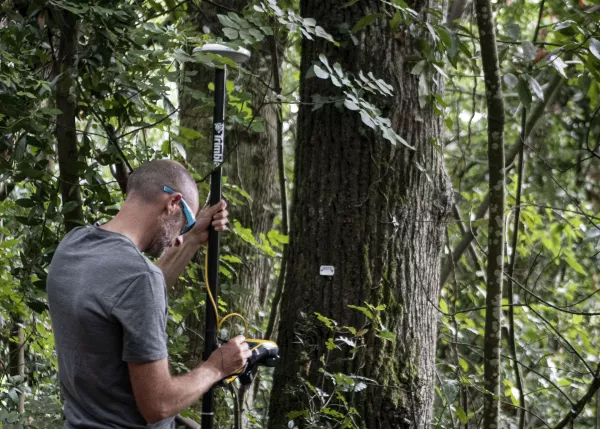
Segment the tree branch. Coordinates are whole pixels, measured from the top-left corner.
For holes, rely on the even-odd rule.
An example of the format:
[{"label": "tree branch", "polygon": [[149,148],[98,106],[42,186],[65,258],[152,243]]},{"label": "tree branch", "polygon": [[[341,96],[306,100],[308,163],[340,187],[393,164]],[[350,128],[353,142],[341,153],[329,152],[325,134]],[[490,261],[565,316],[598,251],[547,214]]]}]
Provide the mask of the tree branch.
[{"label": "tree branch", "polygon": [[573,406],[571,408],[568,414],[552,429],[562,429],[566,427],[575,420],[584,409],[587,404],[592,398],[596,392],[600,387],[600,379],[599,375],[600,371],[600,365],[599,365],[594,375],[594,378],[587,391],[585,395]]}]

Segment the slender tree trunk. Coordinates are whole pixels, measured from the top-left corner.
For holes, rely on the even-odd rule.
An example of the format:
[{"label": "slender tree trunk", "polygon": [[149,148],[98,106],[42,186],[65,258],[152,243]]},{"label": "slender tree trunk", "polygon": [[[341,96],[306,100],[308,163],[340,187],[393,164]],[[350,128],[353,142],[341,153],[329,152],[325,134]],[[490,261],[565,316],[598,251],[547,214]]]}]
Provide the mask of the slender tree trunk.
[{"label": "slender tree trunk", "polygon": [[[22,327],[23,319],[18,316],[13,316],[12,321],[11,336],[12,340],[9,341],[9,374],[12,376],[19,376],[24,377],[25,373],[25,348],[24,335]],[[19,401],[18,404],[18,412],[23,413],[24,411],[25,396],[23,392],[20,392],[18,396]]]},{"label": "slender tree trunk", "polygon": [[[276,144],[278,172],[281,213],[282,219],[281,226],[282,232],[285,236],[289,234],[289,225],[288,204],[286,180],[283,143],[283,113],[280,102],[277,106],[276,131]],[[271,338],[275,327],[275,320],[277,316],[281,297],[284,286],[288,255],[288,246],[284,244],[284,249],[280,265],[280,270],[267,327],[265,335],[267,339]],[[272,68],[274,91],[276,95],[281,95],[281,82],[279,70],[280,58],[278,51],[278,42],[276,36],[271,39],[271,57],[277,60],[272,62]],[[274,24],[277,25],[276,19]]]},{"label": "slender tree trunk", "polygon": [[57,83],[56,98],[56,106],[62,113],[57,116],[56,135],[58,148],[59,180],[63,206],[73,202],[75,207],[64,212],[65,229],[68,231],[84,223],[80,188],[79,184],[80,176],[78,164],[78,154],[76,129],[77,87],[75,82],[76,69],[78,30],[75,16],[65,11],[54,11],[57,17],[56,21],[61,23],[58,56],[53,64],[53,76],[60,76]]},{"label": "slender tree trunk", "polygon": [[504,106],[492,7],[490,0],[474,0],[480,37],[480,43],[485,80],[488,115],[488,152],[489,174],[489,194],[490,208],[488,228],[488,254],[485,333],[484,342],[484,384],[486,391],[484,398],[484,427],[490,429],[500,428],[499,423],[501,326],[502,308],[502,291],[504,268],[504,240],[505,228],[504,221],[505,199],[504,126]]},{"label": "slender tree trunk", "polygon": [[[451,208],[450,184],[443,163],[443,157],[430,142],[440,137],[440,117],[435,115],[431,106],[419,107],[418,79],[409,73],[413,64],[407,59],[418,52],[418,41],[406,27],[394,36],[386,19],[382,17],[357,35],[358,44],[354,45],[346,33],[339,32],[344,24],[352,26],[357,17],[379,12],[386,5],[374,0],[358,2],[348,8],[345,0],[301,0],[301,16],[316,19],[341,45],[337,48],[322,39],[311,41],[303,39],[300,90],[301,102],[310,103],[314,94],[339,98],[341,93],[327,81],[315,78],[306,79],[308,70],[321,53],[340,63],[343,70],[355,73],[370,71],[394,86],[394,97],[374,100],[390,120],[394,130],[417,149],[393,146],[364,125],[358,113],[328,103],[314,112],[312,105],[300,104],[288,265],[278,335],[282,361],[276,369],[271,399],[269,428],[287,428],[286,412],[307,409],[298,374],[321,387],[320,358],[325,353],[324,334],[312,321],[316,311],[346,326],[359,326],[365,318],[347,305],[386,304],[382,322],[395,334],[395,342],[384,342],[369,333],[366,353],[353,361],[334,358],[326,371],[358,374],[375,379],[379,384],[353,396],[368,429],[429,427],[432,416],[437,325],[435,308],[439,295],[439,266],[444,234],[443,224]],[[418,11],[437,6],[434,1],[413,1],[411,7]],[[334,277],[319,276],[320,265],[334,265]],[[427,175],[416,166],[426,165]]]},{"label": "slender tree trunk", "polygon": [[596,424],[595,429],[600,429],[600,392],[598,391],[596,391]]}]

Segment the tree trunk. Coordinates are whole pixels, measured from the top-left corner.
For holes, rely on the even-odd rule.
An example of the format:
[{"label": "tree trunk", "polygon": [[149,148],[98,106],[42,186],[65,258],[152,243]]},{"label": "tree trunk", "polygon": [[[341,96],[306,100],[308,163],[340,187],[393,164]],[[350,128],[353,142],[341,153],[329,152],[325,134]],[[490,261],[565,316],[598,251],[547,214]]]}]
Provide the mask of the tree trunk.
[{"label": "tree trunk", "polygon": [[58,52],[58,56],[53,63],[52,77],[60,76],[57,83],[56,96],[56,106],[62,113],[57,116],[56,134],[58,149],[59,181],[63,207],[71,203],[75,206],[64,211],[64,219],[66,232],[84,223],[80,188],[79,183],[80,177],[79,172],[76,127],[77,91],[75,82],[78,32],[76,18],[71,13],[64,11],[54,11],[56,20],[60,24],[60,38]]},{"label": "tree trunk", "polygon": [[485,78],[488,119],[488,144],[489,190],[490,209],[488,227],[488,251],[485,334],[484,341],[484,384],[486,392],[484,397],[483,426],[490,429],[499,429],[500,368],[502,297],[502,290],[504,271],[504,239],[505,229],[504,222],[505,200],[504,107],[492,6],[490,0],[475,0],[475,6],[479,31],[483,70]]},{"label": "tree trunk", "polygon": [[[407,59],[419,52],[418,41],[406,27],[393,36],[386,18],[380,18],[359,33],[356,47],[339,29],[344,24],[352,26],[359,17],[379,12],[385,5],[374,0],[360,2],[344,8],[345,0],[301,0],[301,17],[313,18],[341,43],[339,49],[320,38],[312,42],[303,38],[300,93],[302,102],[310,103],[314,94],[339,98],[339,92],[326,80],[305,78],[312,62],[322,53],[341,64],[343,70],[354,73],[370,71],[394,86],[394,96],[375,102],[391,121],[394,130],[417,149],[411,150],[403,146],[394,146],[362,124],[359,114],[329,103],[314,112],[311,105],[300,105],[294,176],[295,180],[286,284],[282,299],[278,340],[283,361],[276,369],[270,407],[270,428],[288,427],[286,413],[307,408],[301,398],[298,375],[301,369],[312,383],[319,381],[320,356],[325,352],[323,333],[310,326],[311,317],[317,311],[342,325],[359,327],[364,317],[347,305],[386,304],[382,322],[395,334],[395,343],[383,342],[370,333],[367,340],[368,350],[361,358],[328,366],[327,371],[360,374],[374,379],[380,384],[354,396],[366,428],[419,428],[429,426],[432,416],[437,325],[435,308],[439,295],[439,270],[445,220],[451,209],[450,185],[441,156],[431,141],[440,137],[441,121],[430,106],[419,107],[418,78],[410,73],[413,64]],[[414,1],[410,7],[418,11],[437,6],[433,1]],[[334,265],[334,277],[320,277],[320,265]],[[426,173],[417,167],[417,163],[426,167]]]},{"label": "tree trunk", "polygon": [[[10,376],[19,376],[23,377],[25,374],[25,346],[24,335],[22,327],[23,319],[18,316],[12,316],[12,326],[10,335],[12,339],[9,342],[9,372]],[[18,412],[23,413],[24,411],[24,393],[21,391],[18,396],[19,401],[18,404]]]}]

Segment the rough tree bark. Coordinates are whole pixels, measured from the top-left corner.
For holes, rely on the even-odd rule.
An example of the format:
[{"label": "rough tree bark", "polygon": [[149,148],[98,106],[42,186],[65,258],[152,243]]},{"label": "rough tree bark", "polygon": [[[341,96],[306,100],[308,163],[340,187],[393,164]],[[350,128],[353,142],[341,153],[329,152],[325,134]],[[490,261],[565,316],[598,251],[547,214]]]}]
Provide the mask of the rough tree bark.
[{"label": "rough tree bark", "polygon": [[502,291],[504,268],[504,240],[505,228],[504,219],[505,203],[504,118],[504,106],[492,7],[490,0],[475,0],[475,7],[479,31],[483,70],[485,79],[488,120],[489,199],[490,203],[488,230],[488,252],[485,335],[484,340],[484,384],[486,391],[484,396],[483,427],[490,429],[499,429],[500,367],[502,301]]},{"label": "rough tree bark", "polygon": [[[358,44],[354,45],[346,33],[339,33],[344,24],[352,26],[357,18],[382,11],[385,5],[377,0],[365,0],[348,7],[346,0],[301,0],[301,17],[313,18],[342,44],[338,49],[322,39],[302,41],[300,97],[302,103],[310,103],[314,94],[339,98],[339,92],[326,80],[305,78],[310,66],[322,53],[341,64],[342,69],[354,73],[370,71],[394,86],[394,97],[375,101],[398,132],[417,150],[391,144],[362,124],[359,114],[330,103],[313,112],[313,105],[301,104],[299,113],[288,265],[282,303],[278,340],[283,361],[276,369],[271,399],[269,428],[287,427],[287,411],[305,409],[299,392],[299,373],[312,382],[320,381],[319,358],[324,352],[325,333],[309,322],[316,311],[337,321],[342,325],[357,326],[365,319],[347,305],[386,304],[384,323],[396,335],[395,343],[384,343],[372,335],[367,339],[368,351],[354,362],[334,363],[326,370],[360,374],[377,380],[381,385],[355,395],[366,428],[421,428],[430,425],[433,408],[434,370],[437,329],[435,305],[439,296],[440,251],[443,245],[444,222],[451,209],[450,185],[443,163],[443,157],[430,142],[440,137],[441,123],[429,105],[424,108],[419,107],[418,79],[409,73],[414,64],[408,59],[419,52],[418,39],[406,27],[394,35],[387,20],[382,17],[357,34]],[[416,0],[409,6],[418,11],[437,6],[434,1]],[[334,265],[334,277],[319,277],[320,265]],[[419,169],[415,163],[425,166],[427,174]]]},{"label": "rough tree bark", "polygon": [[79,174],[76,126],[77,88],[75,83],[78,33],[76,17],[69,12],[53,10],[55,20],[60,26],[60,34],[57,58],[54,59],[52,73],[54,77],[59,76],[56,89],[56,106],[62,113],[57,116],[56,133],[58,152],[59,174],[59,183],[63,206],[71,202],[75,204],[74,208],[65,212],[64,217],[66,232],[84,223],[80,188],[79,183],[80,178]]}]

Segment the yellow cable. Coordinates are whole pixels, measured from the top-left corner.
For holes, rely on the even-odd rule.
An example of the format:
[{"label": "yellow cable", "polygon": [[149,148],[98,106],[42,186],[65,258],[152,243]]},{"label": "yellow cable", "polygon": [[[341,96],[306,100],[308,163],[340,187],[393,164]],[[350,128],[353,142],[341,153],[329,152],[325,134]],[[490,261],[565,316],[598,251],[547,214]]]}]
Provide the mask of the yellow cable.
[{"label": "yellow cable", "polygon": [[220,319],[217,326],[220,329],[221,326],[225,320],[231,317],[238,317],[243,320],[245,329],[245,336],[247,336],[248,330],[248,325],[245,319],[241,314],[237,313],[231,313]]},{"label": "yellow cable", "polygon": [[219,318],[218,312],[218,308],[211,291],[208,279],[208,250],[205,256],[205,263],[204,278],[207,291],[215,312],[216,321],[217,329],[220,329],[222,325],[225,320],[231,317],[238,317],[242,319],[244,323],[245,331],[245,337],[248,338],[248,323],[242,315],[238,313],[232,313],[228,314],[222,318]]}]

